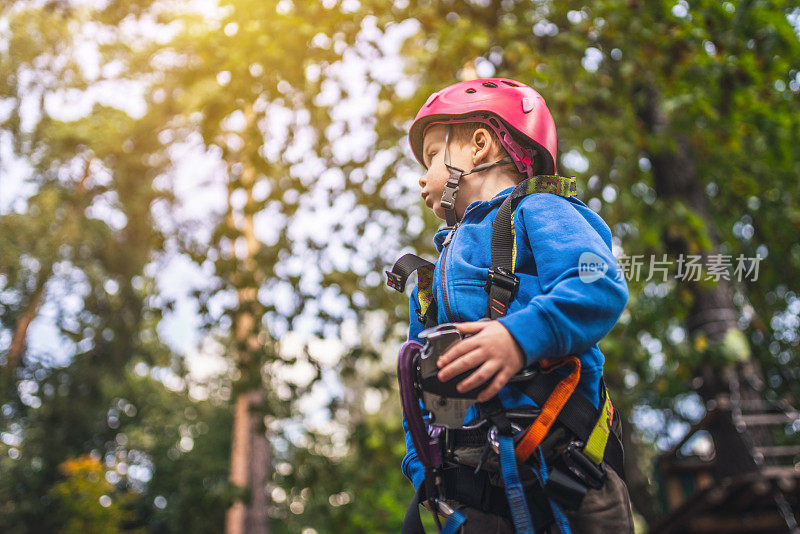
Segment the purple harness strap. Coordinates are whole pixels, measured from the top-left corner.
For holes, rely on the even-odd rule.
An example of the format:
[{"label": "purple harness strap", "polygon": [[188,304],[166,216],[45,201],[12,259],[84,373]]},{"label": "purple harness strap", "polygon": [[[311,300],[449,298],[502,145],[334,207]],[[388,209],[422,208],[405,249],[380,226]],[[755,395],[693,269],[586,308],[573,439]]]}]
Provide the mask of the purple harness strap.
[{"label": "purple harness strap", "polygon": [[419,342],[409,341],[402,346],[398,360],[398,376],[400,388],[401,402],[408,426],[418,457],[426,469],[436,468],[442,465],[442,458],[440,449],[438,445],[438,437],[441,431],[441,427],[433,426],[430,435],[425,426],[419,401],[415,393],[413,374],[414,357],[420,352],[422,346]]}]

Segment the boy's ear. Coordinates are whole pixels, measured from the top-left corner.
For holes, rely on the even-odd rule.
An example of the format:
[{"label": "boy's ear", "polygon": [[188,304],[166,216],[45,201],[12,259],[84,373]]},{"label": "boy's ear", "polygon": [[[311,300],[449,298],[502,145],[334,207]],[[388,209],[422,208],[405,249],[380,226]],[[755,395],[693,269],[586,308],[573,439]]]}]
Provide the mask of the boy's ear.
[{"label": "boy's ear", "polygon": [[487,129],[483,128],[478,128],[473,133],[471,145],[471,152],[476,164],[488,161],[492,153],[496,151],[493,141]]}]

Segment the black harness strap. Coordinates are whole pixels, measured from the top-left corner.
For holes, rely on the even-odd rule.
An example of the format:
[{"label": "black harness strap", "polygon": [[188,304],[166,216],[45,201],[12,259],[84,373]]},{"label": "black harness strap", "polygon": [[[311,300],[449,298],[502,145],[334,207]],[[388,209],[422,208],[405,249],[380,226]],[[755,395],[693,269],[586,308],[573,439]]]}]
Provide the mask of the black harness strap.
[{"label": "black harness strap", "polygon": [[424,267],[433,267],[434,264],[415,255],[408,253],[397,260],[393,266],[391,271],[385,271],[387,278],[387,285],[399,292],[404,292],[406,282],[413,272]]},{"label": "black harness strap", "polygon": [[493,222],[493,232],[491,244],[491,266],[488,271],[487,276],[486,290],[488,294],[486,317],[493,319],[506,315],[509,304],[514,298],[519,285],[519,280],[513,273],[513,256],[514,236],[511,226],[511,217],[520,197],[515,202],[514,195],[527,180],[517,186],[502,203]]},{"label": "black harness strap", "polygon": [[424,493],[424,484],[420,484],[405,514],[401,529],[401,534],[426,534],[421,520],[419,508],[420,502]]},{"label": "black harness strap", "polygon": [[418,293],[420,308],[417,312],[417,318],[425,329],[438,325],[437,314],[437,308],[432,289],[432,280],[434,264],[415,255],[409,253],[398,259],[390,271],[386,271],[388,286],[400,292],[404,292],[406,283],[413,272],[418,271]]},{"label": "black harness strap", "polygon": [[576,183],[574,177],[540,175],[521,181],[502,203],[494,219],[491,247],[491,266],[488,271],[486,288],[488,299],[486,316],[493,320],[503,316],[507,313],[508,306],[515,296],[519,285],[519,280],[514,274],[513,252],[515,239],[512,230],[512,216],[519,202],[526,196],[533,193],[551,193],[567,198],[576,194]]}]

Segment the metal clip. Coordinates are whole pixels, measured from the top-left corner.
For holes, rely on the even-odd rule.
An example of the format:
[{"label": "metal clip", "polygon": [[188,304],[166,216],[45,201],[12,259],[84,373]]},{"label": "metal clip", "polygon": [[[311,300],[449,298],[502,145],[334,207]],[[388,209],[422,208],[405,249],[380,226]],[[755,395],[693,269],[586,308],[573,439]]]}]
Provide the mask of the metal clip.
[{"label": "metal clip", "polygon": [[567,446],[562,455],[567,468],[572,474],[590,488],[596,489],[601,487],[607,475],[605,468],[602,463],[599,466],[594,464],[589,458],[584,455],[581,449],[583,444],[577,441],[573,441]]},{"label": "metal clip", "polygon": [[437,503],[439,511],[445,518],[449,518],[454,512],[454,509],[448,505],[445,501],[439,500],[438,499]]},{"label": "metal clip", "polygon": [[[493,451],[497,454],[499,454],[499,448],[498,429],[496,426],[492,426],[487,433],[487,440]],[[511,426],[515,436],[524,429],[519,425],[512,422]]]}]

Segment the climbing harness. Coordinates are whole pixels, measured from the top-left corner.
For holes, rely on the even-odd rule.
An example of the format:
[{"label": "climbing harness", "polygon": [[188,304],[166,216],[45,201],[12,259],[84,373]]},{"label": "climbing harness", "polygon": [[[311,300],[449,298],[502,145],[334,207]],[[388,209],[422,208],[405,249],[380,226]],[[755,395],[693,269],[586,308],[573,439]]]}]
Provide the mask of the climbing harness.
[{"label": "climbing harness", "polygon": [[[425,343],[407,342],[401,349],[398,364],[401,400],[409,432],[419,460],[425,469],[425,477],[407,513],[403,532],[421,532],[418,504],[424,497],[431,505],[435,522],[441,532],[454,532],[479,517],[481,512],[506,507],[516,532],[531,533],[554,524],[565,534],[569,529],[563,510],[577,510],[589,489],[601,487],[606,478],[605,463],[622,476],[622,447],[610,427],[615,412],[601,378],[599,408],[576,390],[582,365],[576,355],[547,359],[513,377],[507,385],[528,397],[540,408],[506,410],[496,396],[478,405],[478,417],[466,425],[464,421],[481,388],[460,394],[455,386],[473,371],[468,371],[443,384],[438,379],[437,359],[464,337],[452,323],[438,324],[438,310],[432,286],[434,264],[409,253],[398,260],[387,274],[389,286],[403,293],[408,278],[414,271],[418,273],[418,317],[425,330],[418,335]],[[566,197],[575,195],[575,179],[544,174],[523,180],[502,203],[493,222],[491,265],[487,272],[487,320],[504,316],[518,289],[519,279],[514,273],[515,248],[513,214],[520,201],[529,194],[546,192]],[[493,490],[485,491],[475,487],[475,477],[488,481],[486,473],[498,468],[503,483],[504,503],[497,500]],[[483,446],[473,474],[464,473],[467,468],[456,460],[462,450],[470,450]],[[566,446],[546,442],[557,424],[568,437]],[[444,244],[443,256],[459,225],[458,220]],[[440,513],[448,518],[443,528],[439,518]],[[453,508],[455,501],[464,507]]]}]

